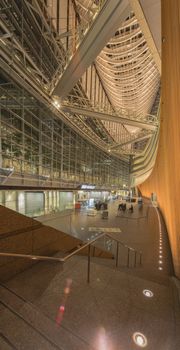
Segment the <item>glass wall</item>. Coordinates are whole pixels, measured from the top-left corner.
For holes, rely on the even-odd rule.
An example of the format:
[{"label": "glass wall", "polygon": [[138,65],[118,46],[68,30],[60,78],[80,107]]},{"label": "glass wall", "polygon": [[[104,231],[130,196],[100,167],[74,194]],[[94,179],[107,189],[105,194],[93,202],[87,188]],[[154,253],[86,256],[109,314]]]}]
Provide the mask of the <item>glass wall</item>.
[{"label": "glass wall", "polygon": [[[0,123],[1,127],[0,142],[1,155],[0,162],[0,170],[9,168],[14,169],[12,180],[22,179],[20,185],[27,179],[31,180],[31,185],[37,186],[37,179],[41,179],[41,186],[45,186],[48,181],[48,187],[66,187],[63,185],[68,183],[72,184],[71,188],[76,188],[79,183],[87,183],[106,186],[108,187],[113,186],[121,187],[123,183],[128,183],[129,177],[129,165],[128,161],[122,160],[104,152],[83,138],[54,114],[53,111],[38,102],[35,98],[30,95],[22,88],[11,82],[5,77],[1,77],[0,94],[4,97],[0,99]],[[1,184],[6,184],[6,178],[0,177]],[[11,179],[10,176],[7,182],[8,184]]]},{"label": "glass wall", "polygon": [[75,200],[75,196],[73,192],[48,191],[8,191],[4,190],[0,192],[0,204],[6,207],[28,216],[30,217],[34,217],[57,212],[63,211],[69,209],[74,209]]}]

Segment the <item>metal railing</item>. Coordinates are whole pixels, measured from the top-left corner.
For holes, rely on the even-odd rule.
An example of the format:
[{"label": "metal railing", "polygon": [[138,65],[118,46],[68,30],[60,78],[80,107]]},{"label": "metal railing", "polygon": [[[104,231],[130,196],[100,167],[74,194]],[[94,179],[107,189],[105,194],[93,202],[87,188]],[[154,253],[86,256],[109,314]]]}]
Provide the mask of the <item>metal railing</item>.
[{"label": "metal railing", "polygon": [[[139,265],[142,265],[142,252],[137,250],[136,249],[129,246],[107,233],[103,233],[89,242],[86,243],[69,254],[62,258],[45,256],[33,255],[23,254],[3,252],[0,252],[0,256],[4,257],[23,258],[33,260],[41,261],[58,262],[62,264],[63,264],[72,257],[77,254],[81,251],[86,248],[88,248],[88,255],[87,276],[87,283],[90,283],[90,273],[91,251],[91,245],[97,241],[101,238],[106,236],[112,240],[116,242],[116,254],[115,258],[116,262],[115,264],[116,268],[118,267],[119,253],[119,247],[120,245],[127,249],[127,261],[126,265],[129,269],[130,265],[130,256],[132,252],[134,256],[133,268],[134,267],[136,267],[138,258],[139,256]],[[94,257],[96,247],[94,246],[93,252],[92,256]]]}]

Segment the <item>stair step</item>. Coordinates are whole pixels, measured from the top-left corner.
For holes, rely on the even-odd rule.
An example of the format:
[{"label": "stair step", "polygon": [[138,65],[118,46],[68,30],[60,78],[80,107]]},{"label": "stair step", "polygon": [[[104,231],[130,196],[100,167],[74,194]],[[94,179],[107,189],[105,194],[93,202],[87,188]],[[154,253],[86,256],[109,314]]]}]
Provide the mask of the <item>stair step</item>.
[{"label": "stair step", "polygon": [[3,333],[0,333],[0,349],[5,350],[13,350],[11,349],[15,350],[18,350],[9,340]]},{"label": "stair step", "polygon": [[[19,329],[23,327],[25,336],[24,337],[24,341],[28,338],[31,345],[31,331],[34,335],[34,343],[36,344],[34,348],[30,347],[27,342],[27,347],[21,347],[21,349],[37,349],[37,345],[39,341],[43,343],[44,349],[56,349],[65,350],[68,348],[72,350],[80,349],[83,350],[90,350],[89,345],[84,341],[79,338],[67,329],[62,326],[63,325],[59,326],[56,322],[56,315],[54,315],[54,320],[51,319],[43,313],[36,307],[32,304],[20,296],[0,284],[0,298],[2,302],[4,312],[1,312],[1,320],[5,334],[12,343],[16,345],[15,333],[16,333],[17,324],[19,324]],[[13,318],[13,323],[5,321],[12,318]],[[49,348],[45,346],[49,343]]]}]

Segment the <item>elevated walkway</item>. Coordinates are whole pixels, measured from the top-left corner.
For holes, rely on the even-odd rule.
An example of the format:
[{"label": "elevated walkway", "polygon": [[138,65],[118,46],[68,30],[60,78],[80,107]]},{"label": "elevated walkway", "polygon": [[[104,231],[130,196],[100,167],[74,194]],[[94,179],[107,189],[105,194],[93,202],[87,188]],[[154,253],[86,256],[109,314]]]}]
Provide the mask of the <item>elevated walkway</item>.
[{"label": "elevated walkway", "polygon": [[[68,215],[59,213],[52,215],[39,217],[37,220],[45,225],[58,229],[84,241],[89,241],[97,237],[99,232],[108,232],[112,238],[118,239],[125,244],[130,246],[142,252],[143,264],[140,271],[145,273],[147,279],[147,274],[161,276],[163,275],[168,276],[173,274],[173,270],[168,238],[164,224],[162,220],[162,236],[160,237],[158,217],[155,209],[150,202],[144,199],[143,207],[140,210],[137,203],[133,203],[134,209],[132,214],[128,209],[130,205],[127,201],[127,210],[119,212],[117,212],[119,201],[113,201],[108,204],[108,211],[109,213],[107,221],[102,219],[101,211],[97,211],[97,215],[92,217],[87,215],[88,213],[86,209],[73,211]],[[122,248],[119,254],[119,262],[122,267],[127,267],[127,251]],[[116,253],[116,243],[109,238],[104,244],[115,256]],[[158,270],[160,266],[159,261],[159,249],[160,239],[162,240],[163,262],[162,270]],[[133,254],[131,257],[131,265],[133,265]]]},{"label": "elevated walkway", "polygon": [[97,119],[110,121],[127,125],[135,126],[141,128],[154,131],[156,130],[158,125],[158,121],[152,116],[152,118],[148,120],[148,116],[140,119],[141,118],[135,117],[137,118],[133,118],[133,116],[128,116],[128,117],[110,113],[108,114],[107,112],[92,110],[88,107],[84,108],[71,105],[62,105],[62,110],[69,113],[74,114],[84,115],[84,116]]}]

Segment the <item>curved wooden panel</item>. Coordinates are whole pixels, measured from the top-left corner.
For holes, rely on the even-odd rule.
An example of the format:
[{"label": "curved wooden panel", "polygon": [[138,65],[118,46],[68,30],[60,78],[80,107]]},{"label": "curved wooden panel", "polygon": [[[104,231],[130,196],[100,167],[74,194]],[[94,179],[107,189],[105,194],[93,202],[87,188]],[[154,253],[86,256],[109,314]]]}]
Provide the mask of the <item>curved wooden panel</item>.
[{"label": "curved wooden panel", "polygon": [[180,278],[180,207],[179,203],[180,199],[180,38],[180,27],[179,22],[180,8],[180,4],[179,0],[163,0],[162,3],[162,87],[161,126],[160,139],[158,153],[156,163],[153,171],[149,179],[140,186],[142,194],[149,197],[153,191],[157,194],[157,199],[165,219],[169,235],[173,258],[176,276]]}]

